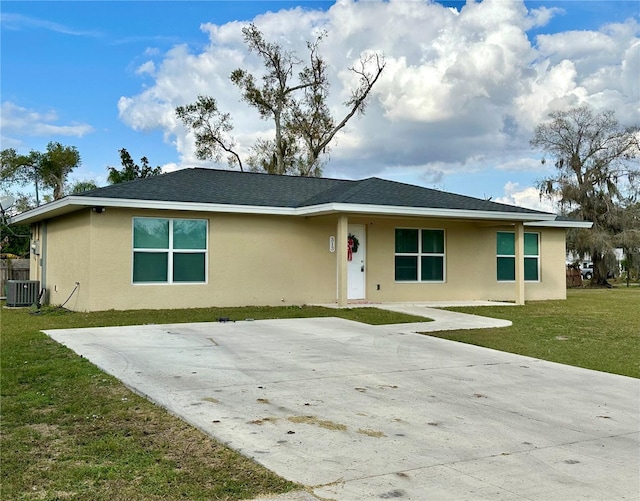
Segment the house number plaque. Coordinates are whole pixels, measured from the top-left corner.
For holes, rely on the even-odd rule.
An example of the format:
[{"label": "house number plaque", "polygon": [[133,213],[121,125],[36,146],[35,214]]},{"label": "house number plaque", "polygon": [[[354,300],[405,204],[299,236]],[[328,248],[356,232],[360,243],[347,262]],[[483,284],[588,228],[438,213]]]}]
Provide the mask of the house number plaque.
[{"label": "house number plaque", "polygon": [[331,253],[334,253],[335,251],[336,246],[335,243],[335,236],[330,236],[329,239],[329,249]]}]

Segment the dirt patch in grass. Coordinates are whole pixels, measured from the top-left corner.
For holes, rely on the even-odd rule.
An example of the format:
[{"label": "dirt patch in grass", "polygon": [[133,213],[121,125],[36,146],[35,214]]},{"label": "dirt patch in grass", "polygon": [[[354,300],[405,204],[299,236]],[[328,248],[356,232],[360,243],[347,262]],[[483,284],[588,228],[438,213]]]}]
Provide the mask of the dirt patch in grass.
[{"label": "dirt patch in grass", "polygon": [[59,427],[56,425],[45,423],[37,423],[35,424],[30,424],[26,425],[26,428],[34,431],[38,434],[44,437],[52,437],[59,433]]}]

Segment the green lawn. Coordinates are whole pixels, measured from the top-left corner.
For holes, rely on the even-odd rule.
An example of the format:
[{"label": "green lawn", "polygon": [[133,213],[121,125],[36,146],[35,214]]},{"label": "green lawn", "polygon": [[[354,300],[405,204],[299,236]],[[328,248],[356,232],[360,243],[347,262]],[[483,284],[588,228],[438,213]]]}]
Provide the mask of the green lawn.
[{"label": "green lawn", "polygon": [[529,302],[520,308],[516,306],[461,308],[447,308],[451,310],[511,320],[514,325],[507,328],[440,332],[427,334],[439,337],[576,366],[640,378],[640,287],[618,287],[611,289],[569,289],[567,301],[551,301]]},{"label": "green lawn", "polygon": [[1,418],[0,423],[0,499],[7,500],[173,500],[178,499],[201,500],[246,499],[269,493],[280,493],[301,487],[284,480],[131,392],[117,380],[40,332],[44,329],[207,321],[229,316],[230,320],[273,318],[336,316],[377,324],[415,321],[425,319],[369,308],[344,310],[310,307],[283,307],[279,308],[246,308],[78,313],[49,309],[36,314],[28,309],[0,309]]}]

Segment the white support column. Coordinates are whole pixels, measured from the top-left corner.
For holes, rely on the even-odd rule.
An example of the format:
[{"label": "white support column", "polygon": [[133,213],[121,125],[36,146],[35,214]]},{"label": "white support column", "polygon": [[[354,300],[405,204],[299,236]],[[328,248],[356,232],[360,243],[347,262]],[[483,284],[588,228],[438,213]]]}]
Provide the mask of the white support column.
[{"label": "white support column", "polygon": [[525,305],[525,292],[524,269],[524,226],[523,222],[515,222],[515,284],[516,288],[515,295],[515,301],[517,305]]},{"label": "white support column", "polygon": [[337,298],[338,306],[343,307],[347,305],[347,296],[348,292],[347,275],[348,275],[347,260],[348,217],[345,215],[339,215],[338,219],[336,240],[337,278]]}]

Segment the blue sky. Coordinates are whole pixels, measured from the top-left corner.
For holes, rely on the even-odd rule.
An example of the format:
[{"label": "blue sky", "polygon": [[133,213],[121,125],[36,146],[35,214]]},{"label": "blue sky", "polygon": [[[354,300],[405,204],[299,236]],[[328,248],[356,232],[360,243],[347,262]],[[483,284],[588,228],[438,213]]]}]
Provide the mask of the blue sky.
[{"label": "blue sky", "polygon": [[217,167],[195,160],[191,137],[175,123],[172,109],[195,99],[198,92],[212,94],[234,116],[239,144],[247,149],[256,135],[269,133],[269,123],[261,122],[242,103],[226,77],[239,64],[259,72],[256,62],[242,53],[241,26],[250,21],[304,55],[303,41],[312,38],[312,29],[322,27],[329,32],[322,49],[335,69],[332,85],[336,115],[341,115],[340,96],[349,85],[345,70],[361,50],[383,51],[387,60],[384,79],[374,90],[366,116],[353,120],[334,146],[324,170],[326,176],[352,178],[378,176],[536,208],[535,182],[547,173],[527,144],[534,126],[552,110],[583,103],[615,110],[623,124],[640,121],[638,86],[640,63],[639,1],[544,1],[490,0],[467,6],[462,2],[394,1],[390,2],[256,1],[34,2],[1,1],[1,147],[25,152],[44,149],[50,140],[78,147],[84,164],[71,175],[75,179],[92,179],[104,186],[108,166],[119,166],[118,150],[124,146],[136,160],[143,156],[168,170],[198,165]]}]

